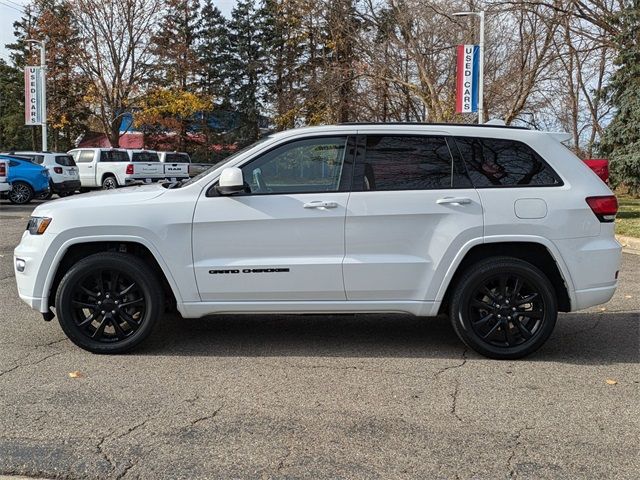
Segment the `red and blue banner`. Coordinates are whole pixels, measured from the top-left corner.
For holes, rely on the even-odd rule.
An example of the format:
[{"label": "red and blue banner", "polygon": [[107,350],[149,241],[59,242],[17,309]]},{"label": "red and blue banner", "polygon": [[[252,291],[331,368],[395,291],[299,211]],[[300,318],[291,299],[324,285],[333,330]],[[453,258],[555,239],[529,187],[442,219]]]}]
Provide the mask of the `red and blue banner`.
[{"label": "red and blue banner", "polygon": [[479,82],[480,50],[479,45],[458,45],[457,70],[457,88],[456,113],[472,113],[478,111]]}]

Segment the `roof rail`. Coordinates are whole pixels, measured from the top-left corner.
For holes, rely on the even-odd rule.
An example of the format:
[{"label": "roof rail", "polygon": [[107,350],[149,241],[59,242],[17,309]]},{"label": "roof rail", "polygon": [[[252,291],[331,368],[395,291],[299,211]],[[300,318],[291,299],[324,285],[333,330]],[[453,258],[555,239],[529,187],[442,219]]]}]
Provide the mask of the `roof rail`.
[{"label": "roof rail", "polygon": [[411,122],[344,122],[336,124],[338,125],[364,126],[371,125],[407,125],[430,126],[446,126],[469,127],[492,128],[516,129],[519,130],[529,130],[529,128],[522,126],[504,125],[491,123],[483,124],[446,123]]}]

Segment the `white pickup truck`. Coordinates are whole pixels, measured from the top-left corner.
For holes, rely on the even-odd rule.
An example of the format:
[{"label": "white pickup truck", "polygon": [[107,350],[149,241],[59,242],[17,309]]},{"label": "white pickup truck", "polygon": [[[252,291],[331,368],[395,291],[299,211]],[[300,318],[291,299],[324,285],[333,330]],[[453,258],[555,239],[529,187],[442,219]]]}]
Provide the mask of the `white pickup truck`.
[{"label": "white pickup truck", "polygon": [[149,151],[134,151],[130,153],[125,149],[102,148],[82,148],[72,150],[68,153],[73,156],[79,170],[82,189],[95,188],[112,189],[122,186],[136,184],[141,182],[148,183],[156,182],[167,178],[164,172],[164,165],[160,163],[157,154],[149,155]]},{"label": "white pickup truck", "polygon": [[162,152],[157,152],[161,163],[163,163],[165,175],[170,178],[174,177],[180,179],[189,178],[189,166],[191,162],[189,154],[182,152],[168,152],[160,151]]}]

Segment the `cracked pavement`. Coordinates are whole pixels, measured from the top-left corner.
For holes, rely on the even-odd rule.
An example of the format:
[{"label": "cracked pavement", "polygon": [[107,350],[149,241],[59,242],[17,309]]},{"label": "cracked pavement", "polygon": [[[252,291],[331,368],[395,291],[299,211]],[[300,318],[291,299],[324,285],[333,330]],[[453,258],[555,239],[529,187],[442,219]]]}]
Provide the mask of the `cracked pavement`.
[{"label": "cracked pavement", "polygon": [[[625,254],[619,290],[610,304],[579,313],[562,315],[551,339],[538,353],[522,361],[494,361],[483,358],[461,345],[445,318],[419,319],[401,315],[267,316],[218,316],[195,320],[166,316],[142,348],[126,356],[98,356],[82,351],[66,340],[56,321],[46,323],[18,299],[12,269],[12,249],[18,242],[30,211],[2,203],[0,207],[0,350],[0,474],[66,479],[201,478],[362,478],[497,479],[594,478],[637,479],[640,471],[640,256]],[[82,372],[78,378],[68,377],[74,371]]]}]

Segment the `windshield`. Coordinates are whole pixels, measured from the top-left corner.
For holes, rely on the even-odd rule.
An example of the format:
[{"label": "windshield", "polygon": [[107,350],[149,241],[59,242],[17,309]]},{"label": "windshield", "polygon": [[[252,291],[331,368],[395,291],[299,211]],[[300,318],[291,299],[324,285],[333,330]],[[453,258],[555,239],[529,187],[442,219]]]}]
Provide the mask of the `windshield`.
[{"label": "windshield", "polygon": [[189,185],[199,180],[209,174],[209,173],[234,160],[239,156],[249,150],[257,146],[271,138],[271,136],[267,136],[248,146],[238,151],[230,156],[215,164],[206,170],[197,175],[181,184],[179,185],[182,186]]}]

